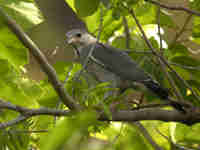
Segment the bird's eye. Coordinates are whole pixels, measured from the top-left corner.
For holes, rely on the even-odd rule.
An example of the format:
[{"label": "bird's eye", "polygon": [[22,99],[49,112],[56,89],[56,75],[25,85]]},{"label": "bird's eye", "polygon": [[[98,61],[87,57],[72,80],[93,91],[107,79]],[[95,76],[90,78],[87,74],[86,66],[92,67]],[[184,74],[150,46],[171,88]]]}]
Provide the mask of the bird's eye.
[{"label": "bird's eye", "polygon": [[81,38],[79,37],[81,37],[81,33],[77,33],[76,36],[77,37]]}]

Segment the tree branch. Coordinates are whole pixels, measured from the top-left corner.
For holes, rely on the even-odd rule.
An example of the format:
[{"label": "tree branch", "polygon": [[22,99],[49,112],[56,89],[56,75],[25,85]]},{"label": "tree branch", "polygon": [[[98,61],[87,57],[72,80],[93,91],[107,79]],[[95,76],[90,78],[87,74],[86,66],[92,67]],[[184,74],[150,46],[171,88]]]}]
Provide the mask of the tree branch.
[{"label": "tree branch", "polygon": [[189,14],[184,23],[181,29],[177,34],[176,32],[176,35],[172,41],[172,43],[170,45],[173,47],[175,43],[176,43],[179,38],[186,30],[185,30],[192,17],[192,14]]},{"label": "tree branch", "polygon": [[[158,59],[159,62],[161,66],[162,71],[164,72],[167,78],[167,79],[171,86],[175,94],[175,95],[177,98],[178,99],[182,100],[183,98],[181,94],[179,89],[177,87],[174,81],[171,76],[170,76],[168,71],[166,70],[166,66],[164,64],[161,60],[162,59]],[[160,8],[158,5],[157,20],[158,28],[158,32],[160,39],[160,55],[163,57],[164,50],[162,46],[162,37],[161,33],[160,20]]]},{"label": "tree branch", "polygon": [[[98,120],[103,121],[131,121],[154,120],[166,121],[167,122],[171,121],[183,123],[189,125],[195,124],[200,122],[200,111],[197,109],[191,110],[193,111],[186,113],[188,114],[183,114],[175,110],[167,110],[156,108],[152,106],[154,108],[147,108],[149,107],[131,110],[127,110],[115,112],[111,112],[112,114],[112,119],[105,114],[103,113],[100,114]],[[20,113],[20,116],[14,119],[7,122],[1,123],[0,124],[0,129],[6,128],[24,121],[34,116],[44,115],[55,116],[70,116],[74,113],[71,111],[45,108],[31,109],[16,105],[10,103],[3,100],[0,100],[0,109],[6,109],[15,111]]]},{"label": "tree branch", "polygon": [[48,62],[44,55],[42,54],[40,50],[22,29],[17,23],[0,8],[0,14],[4,19],[8,26],[11,30],[18,38],[24,45],[26,47],[27,47],[31,54],[33,55],[40,65],[42,69],[47,75],[50,82],[54,88],[64,104],[71,109],[80,109],[80,106],[76,104],[72,97],[67,93],[66,94],[65,89],[63,85],[59,80],[54,69],[53,68]]},{"label": "tree branch", "polygon": [[178,122],[183,123],[188,125],[192,125],[196,123],[200,122],[200,112],[196,110],[192,112],[188,113],[186,115],[175,110],[166,110],[154,108],[147,108],[149,109],[145,109],[130,111],[127,110],[115,112],[112,113],[112,119],[111,119],[105,116],[107,115],[102,114],[99,118],[99,120],[104,121],[124,121],[133,122],[131,121],[157,120],[168,122],[174,121],[172,122]]},{"label": "tree branch", "polygon": [[6,102],[0,99],[0,109],[7,109],[15,111],[20,113],[20,116],[15,119],[12,120],[7,122],[1,123],[0,124],[0,129],[9,127],[10,126],[17,124],[26,120],[34,116],[43,115],[61,116],[71,115],[71,111],[61,110],[53,109],[43,108],[35,109],[31,109],[27,108],[12,104],[10,102]]},{"label": "tree branch", "polygon": [[[155,56],[163,62],[163,64],[165,64],[176,76],[191,92],[200,102],[200,98],[194,91],[186,81],[172,68],[166,59],[155,50],[150,42],[147,37],[142,27],[139,22],[139,21],[136,16],[133,10],[134,9],[130,9],[125,6],[123,6],[127,9],[128,9],[129,12],[135,21],[141,33],[143,38],[145,41],[147,45]],[[175,94],[178,95],[178,93]]]},{"label": "tree branch", "polygon": [[156,1],[152,0],[144,0],[151,3],[155,5],[157,5],[163,8],[169,9],[170,10],[179,11],[183,11],[188,13],[191,14],[198,16],[200,16],[200,12],[192,10],[191,9],[180,6],[170,6],[163,4],[160,3]]}]

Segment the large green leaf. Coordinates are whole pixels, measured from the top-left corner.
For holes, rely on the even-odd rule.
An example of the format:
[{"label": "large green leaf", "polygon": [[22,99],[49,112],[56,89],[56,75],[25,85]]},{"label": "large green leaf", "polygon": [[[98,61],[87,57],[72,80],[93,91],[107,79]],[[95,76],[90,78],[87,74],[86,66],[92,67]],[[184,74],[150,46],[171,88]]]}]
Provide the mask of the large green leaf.
[{"label": "large green leaf", "polygon": [[141,135],[139,129],[138,131],[137,127],[131,127],[126,126],[124,130],[122,135],[120,136],[115,145],[115,148],[119,150],[122,149],[127,149],[127,150],[131,149],[138,150],[153,150],[153,149],[146,139]]},{"label": "large green leaf", "polygon": [[[36,99],[37,95],[29,94],[25,91],[32,91],[33,88],[32,87],[30,83],[29,88],[25,88],[26,83],[26,79],[25,78],[23,79],[19,72],[17,72],[9,62],[8,64],[8,61],[0,59],[0,64],[1,68],[0,73],[0,97],[5,100],[10,101],[15,104],[31,107],[33,107],[37,106]],[[36,91],[35,94],[37,94]]]},{"label": "large green leaf", "polygon": [[78,15],[81,17],[84,17],[92,15],[97,9],[99,5],[100,1],[101,0],[83,0],[85,1],[81,0],[74,0],[74,6]]},{"label": "large green leaf", "polygon": [[2,28],[4,29],[0,29],[0,34],[4,35],[5,36],[0,36],[0,42],[1,40],[0,47],[1,50],[0,55],[0,59],[7,59],[12,65],[16,67],[16,69],[19,69],[19,67],[27,63],[28,61],[28,55],[27,50],[13,34],[7,29],[9,28]]},{"label": "large green leaf", "polygon": [[[6,59],[14,66],[18,69],[18,67],[23,65],[27,63],[28,61],[28,54],[26,49],[25,48],[12,32],[8,29],[6,24],[4,24],[3,20],[4,19],[0,17],[0,41],[1,41],[0,45],[1,51],[0,55],[0,59]],[[41,22],[42,20],[41,16],[38,10],[33,3],[34,2],[29,2],[22,0],[0,0],[0,4],[4,11],[26,30]]]},{"label": "large green leaf", "polygon": [[200,66],[200,61],[189,56],[174,56],[176,57],[172,57],[171,60],[172,62],[183,65],[188,66]]},{"label": "large green leaf", "polygon": [[193,0],[188,2],[190,2],[190,7],[193,9],[200,11],[200,1],[198,0]]},{"label": "large green leaf", "polygon": [[193,38],[200,38],[200,18],[196,16],[195,18],[194,16],[193,23],[192,34]]},{"label": "large green leaf", "polygon": [[14,19],[15,19],[17,23],[21,25],[24,29],[30,29],[34,24],[38,24],[42,22],[42,18],[40,13],[39,12],[39,11],[35,5],[32,1],[24,0],[1,0],[0,3],[1,7],[3,7],[7,14],[8,13]]},{"label": "large green leaf", "polygon": [[[96,122],[96,114],[93,112],[81,112],[81,113],[71,118],[67,118],[63,120],[60,120],[55,129],[54,129],[47,135],[44,136],[41,145],[41,150],[48,150],[65,149],[71,150],[78,149],[80,143],[84,144],[83,139],[83,138],[87,138],[86,135],[87,135],[89,126],[94,125]],[[82,149],[84,149],[84,145],[81,146],[83,146]]]},{"label": "large green leaf", "polygon": [[187,47],[182,44],[178,43],[176,43],[170,47],[168,48],[170,49],[167,49],[166,53],[169,53],[166,55],[170,57],[168,58],[171,58],[175,56],[178,56],[189,55],[189,51],[188,51]]},{"label": "large green leaf", "polygon": [[160,14],[160,25],[163,27],[168,27],[171,28],[169,27],[173,28],[177,26],[176,25],[173,21],[169,14],[170,13],[168,13],[164,11],[163,10]]},{"label": "large green leaf", "polygon": [[191,127],[181,124],[176,124],[174,138],[176,139],[177,143],[183,143],[192,145],[193,144],[200,143],[200,136],[199,138],[198,134],[200,130],[200,125],[198,124],[195,125]]}]

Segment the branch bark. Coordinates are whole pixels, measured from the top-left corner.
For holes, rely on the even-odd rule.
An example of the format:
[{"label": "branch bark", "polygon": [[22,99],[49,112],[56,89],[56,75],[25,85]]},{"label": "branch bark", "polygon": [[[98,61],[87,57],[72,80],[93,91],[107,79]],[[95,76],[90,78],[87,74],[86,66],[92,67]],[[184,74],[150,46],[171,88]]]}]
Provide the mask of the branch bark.
[{"label": "branch bark", "polygon": [[192,112],[186,114],[186,115],[175,110],[165,110],[157,108],[150,108],[146,109],[137,110],[127,111],[129,110],[123,111],[113,112],[112,115],[112,119],[110,119],[104,115],[102,114],[99,118],[99,120],[104,121],[126,121],[131,122],[135,121],[154,120],[158,120],[168,122],[172,121],[177,122],[183,123],[187,125],[192,125],[196,123],[200,122],[200,112],[196,110],[195,110]]},{"label": "branch bark", "polygon": [[[173,110],[167,110],[151,107],[153,108],[144,108],[132,110],[127,110],[115,112],[111,112],[112,116],[112,120],[110,117],[106,116],[106,114],[102,113],[99,115],[98,120],[103,121],[126,121],[130,122],[146,120],[157,120],[169,122],[171,121],[183,123],[188,125],[192,125],[200,122],[200,111],[196,109],[193,110],[193,111],[186,114],[180,113],[179,111]],[[6,128],[22,122],[32,117],[37,116],[43,115],[54,116],[71,116],[74,112],[69,110],[68,111],[64,110],[53,109],[45,108],[31,109],[16,105],[10,103],[0,99],[0,109],[6,109],[14,111],[20,113],[20,116],[14,119],[7,122],[0,123],[0,129]]]}]

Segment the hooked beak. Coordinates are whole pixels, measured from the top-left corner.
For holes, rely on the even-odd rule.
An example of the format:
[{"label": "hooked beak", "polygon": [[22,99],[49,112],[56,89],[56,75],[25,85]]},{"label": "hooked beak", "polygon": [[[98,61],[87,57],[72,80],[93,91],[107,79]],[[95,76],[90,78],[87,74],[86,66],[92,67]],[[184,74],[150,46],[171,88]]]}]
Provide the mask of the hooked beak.
[{"label": "hooked beak", "polygon": [[79,39],[75,37],[74,37],[67,39],[67,41],[68,44],[73,44],[79,41]]}]

